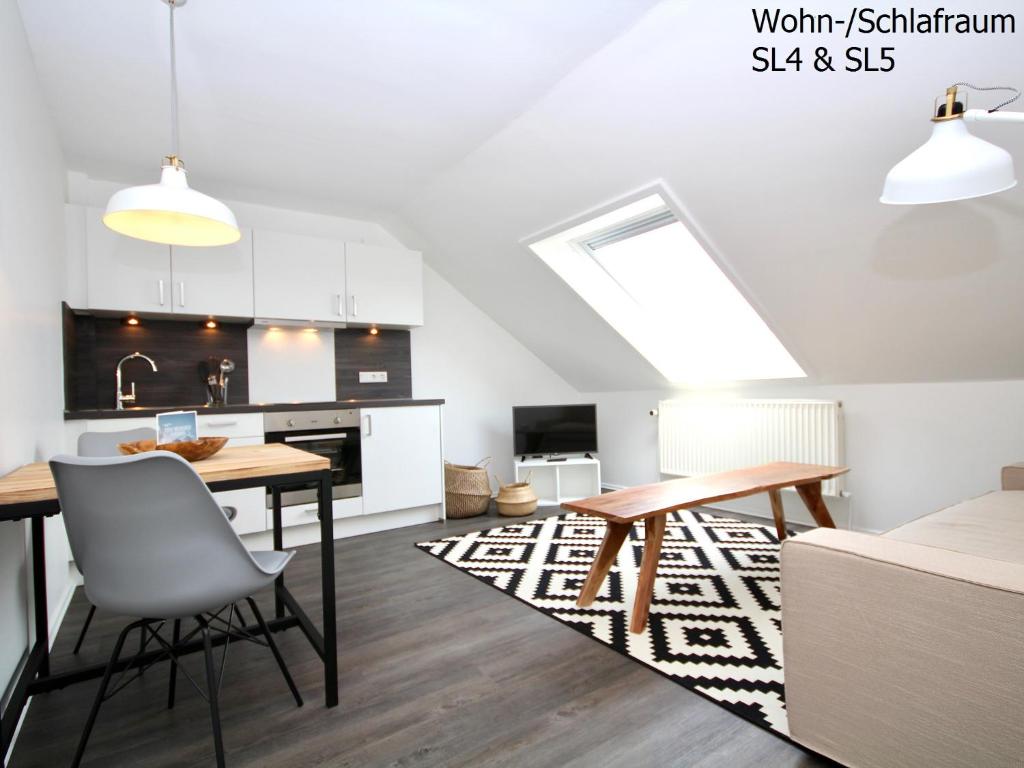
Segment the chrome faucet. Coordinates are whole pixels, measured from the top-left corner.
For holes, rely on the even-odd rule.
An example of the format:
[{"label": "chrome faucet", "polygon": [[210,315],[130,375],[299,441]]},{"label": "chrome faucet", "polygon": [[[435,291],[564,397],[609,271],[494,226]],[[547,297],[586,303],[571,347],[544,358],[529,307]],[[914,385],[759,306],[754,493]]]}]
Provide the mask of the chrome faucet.
[{"label": "chrome faucet", "polygon": [[136,358],[140,358],[148,361],[155,373],[158,370],[157,365],[153,359],[138,352],[135,352],[122,358],[118,363],[116,369],[116,410],[123,410],[125,403],[135,404],[136,399],[135,382],[131,382],[131,394],[123,394],[122,389],[122,365],[127,361]]}]

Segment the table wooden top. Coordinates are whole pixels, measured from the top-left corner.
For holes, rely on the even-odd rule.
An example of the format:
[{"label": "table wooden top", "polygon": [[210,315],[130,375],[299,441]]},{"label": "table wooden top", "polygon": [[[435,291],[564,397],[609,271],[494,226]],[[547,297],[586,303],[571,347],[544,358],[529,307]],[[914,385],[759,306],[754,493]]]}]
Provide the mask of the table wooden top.
[{"label": "table wooden top", "polygon": [[[278,442],[262,445],[226,447],[213,456],[191,465],[206,483],[320,471],[330,469],[330,461],[325,458]],[[37,462],[23,466],[0,478],[0,506],[22,503],[57,500],[55,484],[48,463]]]},{"label": "table wooden top", "polygon": [[613,522],[628,523],[681,509],[685,509],[788,487],[818,482],[847,473],[849,468],[784,462],[775,462],[748,468],[672,480],[628,488],[561,505],[564,509],[601,517]]}]

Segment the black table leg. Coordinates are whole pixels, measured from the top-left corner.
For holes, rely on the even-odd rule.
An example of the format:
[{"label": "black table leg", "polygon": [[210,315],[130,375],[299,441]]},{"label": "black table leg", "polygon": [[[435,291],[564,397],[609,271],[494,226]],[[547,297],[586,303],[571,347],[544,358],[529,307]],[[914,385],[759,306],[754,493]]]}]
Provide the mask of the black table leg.
[{"label": "black table leg", "polygon": [[48,610],[45,553],[45,539],[44,535],[45,517],[37,516],[31,519],[33,570],[33,580],[35,623],[36,642],[42,646],[42,655],[37,673],[44,677],[49,675],[50,671],[49,659]]},{"label": "black table leg", "polygon": [[[273,546],[276,551],[283,551],[283,537],[281,503],[281,491],[279,486],[275,486],[271,489],[272,503],[273,533]],[[277,595],[277,590],[275,586],[275,617],[284,619],[285,613],[284,603]],[[284,587],[284,577],[283,572],[275,581],[276,586]]]},{"label": "black table leg", "polygon": [[336,707],[339,701],[338,686],[336,608],[333,522],[333,493],[332,476],[328,470],[321,475],[318,491],[318,505],[320,520],[321,546],[324,656],[325,692],[326,707]]}]

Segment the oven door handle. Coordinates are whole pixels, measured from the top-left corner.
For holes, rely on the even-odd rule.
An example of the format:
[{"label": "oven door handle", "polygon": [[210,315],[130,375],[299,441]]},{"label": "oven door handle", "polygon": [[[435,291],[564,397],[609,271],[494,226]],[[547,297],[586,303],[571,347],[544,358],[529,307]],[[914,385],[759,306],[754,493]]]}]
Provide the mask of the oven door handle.
[{"label": "oven door handle", "polygon": [[343,439],[347,437],[347,433],[343,432],[333,433],[305,436],[287,436],[283,439],[285,443],[289,443],[312,442],[327,439]]}]

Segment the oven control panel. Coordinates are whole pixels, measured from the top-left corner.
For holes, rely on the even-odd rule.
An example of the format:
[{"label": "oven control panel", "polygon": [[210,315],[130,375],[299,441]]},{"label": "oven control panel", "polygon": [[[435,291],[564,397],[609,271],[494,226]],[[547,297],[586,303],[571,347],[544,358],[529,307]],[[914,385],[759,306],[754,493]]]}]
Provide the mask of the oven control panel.
[{"label": "oven control panel", "polygon": [[360,422],[359,411],[354,409],[342,410],[303,411],[285,412],[269,412],[264,414],[265,432],[269,433],[276,432],[309,431],[327,429],[337,427],[359,427]]}]

